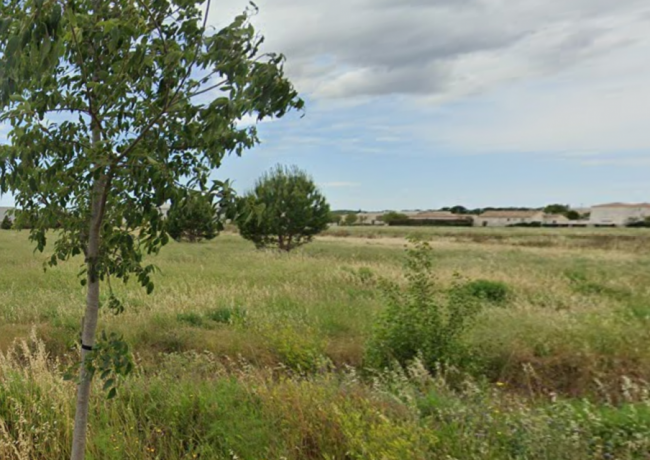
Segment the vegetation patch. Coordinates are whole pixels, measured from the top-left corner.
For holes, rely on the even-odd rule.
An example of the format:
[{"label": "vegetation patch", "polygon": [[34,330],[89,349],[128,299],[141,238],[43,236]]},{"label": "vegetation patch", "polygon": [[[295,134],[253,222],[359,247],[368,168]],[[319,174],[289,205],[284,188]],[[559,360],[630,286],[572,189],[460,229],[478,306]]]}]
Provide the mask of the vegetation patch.
[{"label": "vegetation patch", "polygon": [[385,281],[381,284],[387,305],[386,310],[379,316],[368,348],[367,361],[370,366],[378,368],[389,367],[394,361],[405,367],[419,356],[431,372],[439,365],[466,365],[469,355],[462,341],[464,335],[479,311],[479,304],[461,290],[452,291],[443,299],[436,293],[432,276],[431,248],[428,242],[416,241],[414,247],[407,249],[407,260],[405,266],[405,277],[408,284],[404,290],[397,284]]},{"label": "vegetation patch", "polygon": [[461,294],[497,305],[502,305],[506,303],[511,295],[511,291],[508,285],[503,282],[480,279],[467,282],[456,287],[457,291]]}]

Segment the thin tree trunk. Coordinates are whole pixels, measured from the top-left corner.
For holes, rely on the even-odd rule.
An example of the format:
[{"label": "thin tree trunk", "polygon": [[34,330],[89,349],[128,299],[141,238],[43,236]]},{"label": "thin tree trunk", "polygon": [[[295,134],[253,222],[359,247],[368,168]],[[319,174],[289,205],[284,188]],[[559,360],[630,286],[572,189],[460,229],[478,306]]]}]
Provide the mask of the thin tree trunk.
[{"label": "thin tree trunk", "polygon": [[98,319],[100,284],[97,263],[99,258],[101,225],[103,220],[106,189],[108,185],[106,176],[102,176],[93,183],[91,213],[91,220],[87,253],[87,293],[86,306],[82,334],[82,342],[80,376],[77,392],[77,398],[71,460],[83,460],[85,455],[87,424],[90,392],[93,375],[87,370],[86,361],[95,343],[95,338]]},{"label": "thin tree trunk", "polygon": [[[71,460],[83,460],[85,456],[87,426],[90,392],[93,374],[87,371],[86,361],[95,343],[95,338],[98,319],[100,286],[100,279],[98,271],[98,265],[100,253],[101,235],[101,229],[104,217],[107,196],[110,179],[105,173],[94,181],[91,194],[91,215],[86,259],[87,271],[87,294],[85,314],[83,323],[81,359],[74,428]],[[100,140],[99,130],[96,125],[93,130],[93,143],[97,144]]]},{"label": "thin tree trunk", "polygon": [[[100,280],[98,266],[100,252],[102,223],[104,218],[107,195],[110,184],[110,177],[103,173],[93,181],[90,202],[90,216],[88,243],[86,254],[87,278],[87,291],[86,306],[82,330],[82,341],[81,358],[72,447],[71,460],[84,460],[85,454],[90,393],[93,374],[87,370],[86,362],[94,346],[99,310]],[[92,129],[92,143],[95,148],[101,141],[101,127],[98,119],[93,92],[88,90],[88,107],[93,115],[91,123]],[[96,24],[100,19],[98,14],[101,0],[94,0],[94,14]],[[97,82],[97,64],[95,61],[92,72],[92,81]]]}]

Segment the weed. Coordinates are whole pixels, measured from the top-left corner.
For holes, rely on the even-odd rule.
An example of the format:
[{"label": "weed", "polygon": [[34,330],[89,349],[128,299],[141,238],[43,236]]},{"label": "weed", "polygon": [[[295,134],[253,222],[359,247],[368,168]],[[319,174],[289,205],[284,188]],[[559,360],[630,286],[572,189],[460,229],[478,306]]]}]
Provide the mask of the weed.
[{"label": "weed", "polygon": [[511,294],[510,289],[506,283],[502,282],[482,279],[478,279],[459,285],[457,288],[460,294],[466,295],[480,300],[499,305],[505,304]]},{"label": "weed", "polygon": [[239,307],[222,307],[212,310],[208,311],[205,315],[207,319],[218,323],[227,324],[242,323],[246,319],[247,311]]},{"label": "weed", "polygon": [[420,355],[428,368],[432,370],[439,363],[446,364],[459,364],[469,358],[462,341],[462,337],[479,311],[478,304],[458,289],[452,289],[444,300],[435,291],[432,273],[431,247],[428,242],[416,241],[413,248],[407,249],[407,257],[405,267],[405,276],[407,284],[405,291],[394,283],[383,281],[382,287],[387,303],[387,308],[379,317],[368,347],[368,364],[373,367],[385,367],[395,361],[404,366]]},{"label": "weed", "polygon": [[177,314],[176,319],[180,322],[186,323],[194,327],[201,327],[203,324],[203,318],[200,314],[189,312],[191,313],[181,313]]},{"label": "weed", "polygon": [[324,345],[320,339],[311,331],[307,328],[300,330],[296,328],[285,325],[279,326],[267,329],[264,333],[268,340],[272,349],[278,356],[282,364],[291,370],[300,373],[311,373],[316,371],[324,365]]}]

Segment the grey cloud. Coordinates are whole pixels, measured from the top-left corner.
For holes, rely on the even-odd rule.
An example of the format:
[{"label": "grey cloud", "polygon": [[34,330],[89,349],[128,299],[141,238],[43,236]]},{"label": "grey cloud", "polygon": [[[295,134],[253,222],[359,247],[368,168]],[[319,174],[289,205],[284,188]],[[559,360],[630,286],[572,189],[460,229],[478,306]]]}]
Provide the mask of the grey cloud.
[{"label": "grey cloud", "polygon": [[[269,48],[284,52],[288,58],[288,70],[297,80],[299,87],[318,97],[343,97],[406,94],[426,96],[444,96],[451,88],[460,93],[470,93],[477,88],[463,88],[463,76],[469,73],[480,78],[481,72],[494,72],[493,68],[464,67],[476,56],[491,56],[491,66],[504,65],[503,76],[490,83],[495,85],[540,73],[554,73],[634,42],[616,22],[641,20],[650,10],[647,0],[458,0],[260,0],[261,13],[256,21],[267,37]],[[245,5],[241,0],[227,0],[221,10]]]}]

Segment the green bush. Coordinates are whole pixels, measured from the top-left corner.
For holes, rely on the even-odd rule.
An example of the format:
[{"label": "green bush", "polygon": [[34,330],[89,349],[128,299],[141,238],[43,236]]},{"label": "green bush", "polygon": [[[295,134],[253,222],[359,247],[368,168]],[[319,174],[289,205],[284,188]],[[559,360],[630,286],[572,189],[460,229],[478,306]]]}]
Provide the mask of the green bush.
[{"label": "green bush", "polygon": [[236,322],[239,322],[244,320],[246,316],[246,310],[239,307],[222,307],[210,311],[206,313],[205,317],[210,320],[219,323],[228,324],[232,324]]},{"label": "green bush", "polygon": [[172,203],[167,216],[167,229],[169,234],[174,240],[179,241],[198,242],[204,239],[210,240],[216,237],[223,228],[222,216],[217,212],[217,208],[212,202],[212,197],[202,195],[197,192],[191,192],[181,201]]},{"label": "green bush", "polygon": [[506,302],[510,295],[510,290],[507,284],[503,282],[481,279],[475,280],[459,286],[458,288],[461,293],[477,299],[487,301],[496,304],[502,304]]},{"label": "green bush", "polygon": [[330,208],[325,198],[312,179],[303,171],[295,167],[284,167],[279,165],[258,179],[254,188],[239,200],[239,215],[236,221],[241,236],[253,242],[257,248],[276,248],[287,252],[312,241],[313,237],[328,228],[330,217]]},{"label": "green bush", "polygon": [[323,366],[325,358],[323,352],[323,344],[321,340],[314,336],[313,332],[308,329],[301,330],[288,326],[282,326],[264,331],[269,341],[272,349],[282,363],[288,368],[299,373],[313,373]]},{"label": "green bush", "polygon": [[196,313],[180,313],[177,315],[177,319],[179,322],[183,322],[195,327],[201,327],[203,324],[203,320],[202,316]]},{"label": "green bush", "polygon": [[9,216],[7,215],[5,215],[1,223],[0,224],[0,229],[4,230],[8,230],[12,229],[13,225],[13,223]]},{"label": "green bush", "polygon": [[455,288],[441,295],[436,291],[432,277],[431,246],[426,242],[415,242],[414,248],[407,249],[407,259],[405,269],[407,285],[405,289],[394,283],[383,281],[380,285],[387,302],[387,307],[377,320],[366,353],[367,363],[372,367],[381,368],[389,366],[394,360],[405,367],[419,355],[429,370],[434,371],[441,365],[454,365],[461,366],[467,363],[468,354],[462,342],[463,333],[468,329],[479,310],[479,302]]}]

